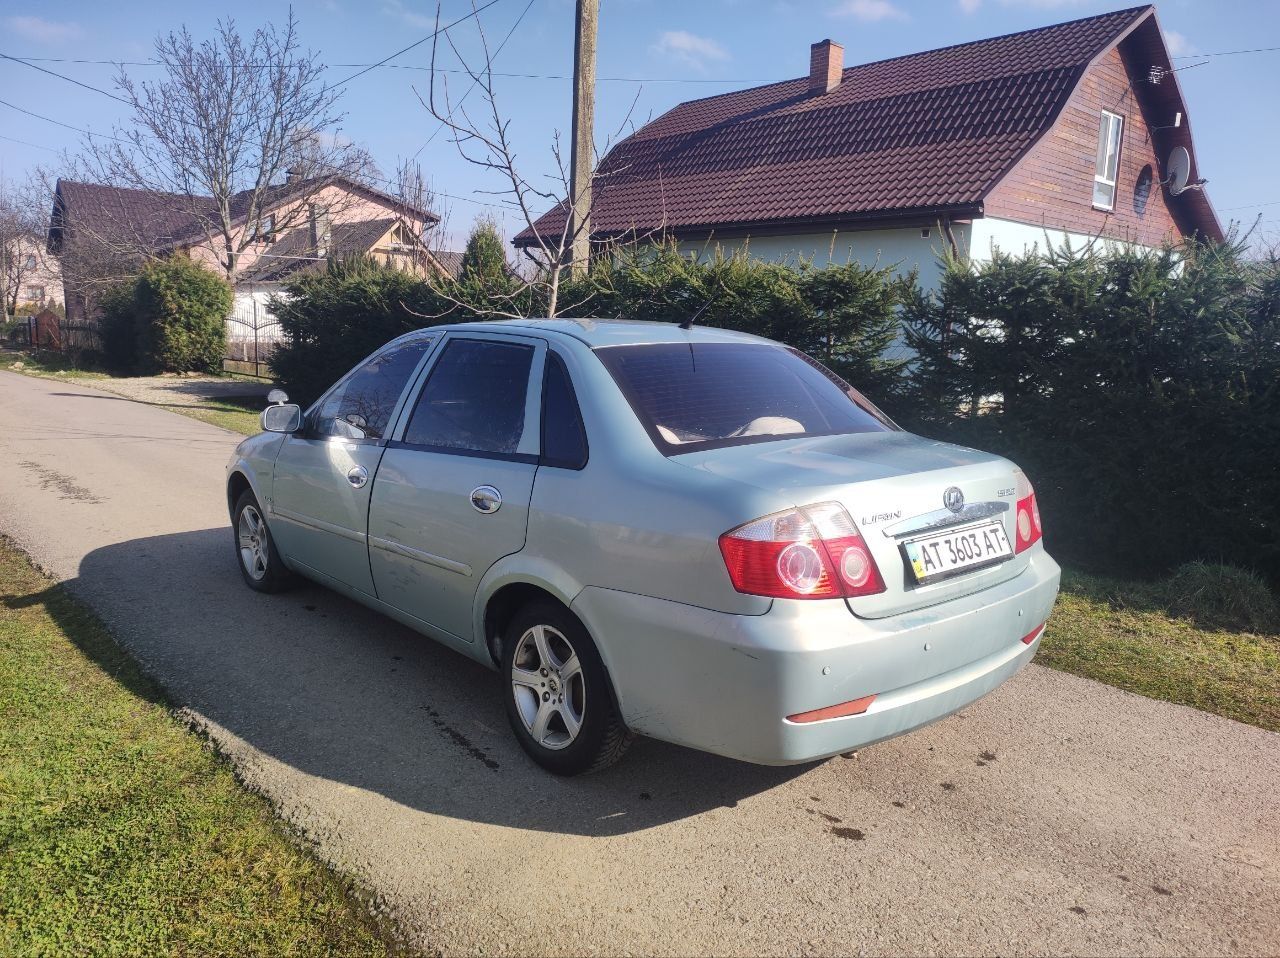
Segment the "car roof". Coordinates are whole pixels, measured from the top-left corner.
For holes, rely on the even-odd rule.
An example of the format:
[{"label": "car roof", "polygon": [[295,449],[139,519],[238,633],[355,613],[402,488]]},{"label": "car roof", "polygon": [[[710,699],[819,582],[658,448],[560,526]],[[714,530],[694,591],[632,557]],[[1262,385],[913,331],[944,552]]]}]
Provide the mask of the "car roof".
[{"label": "car roof", "polygon": [[625,345],[675,343],[747,342],[776,345],[773,341],[745,333],[712,327],[695,325],[691,330],[682,329],[678,323],[608,319],[552,319],[522,318],[502,321],[456,324],[436,328],[451,331],[478,331],[511,332],[525,330],[563,335],[580,341],[591,348]]}]

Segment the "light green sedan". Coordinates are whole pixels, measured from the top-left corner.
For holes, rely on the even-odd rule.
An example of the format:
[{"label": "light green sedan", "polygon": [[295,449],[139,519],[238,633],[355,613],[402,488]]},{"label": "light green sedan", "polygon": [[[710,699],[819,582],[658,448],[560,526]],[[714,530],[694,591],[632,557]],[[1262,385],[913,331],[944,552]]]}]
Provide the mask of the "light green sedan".
[{"label": "light green sedan", "polygon": [[1033,657],[1057,592],[1060,569],[1044,550],[1035,495],[1024,473],[1006,459],[904,433],[848,384],[802,353],[772,341],[716,329],[615,321],[522,320],[435,327],[399,337],[362,362],[305,412],[279,394],[261,418],[266,432],[241,442],[227,468],[227,491],[237,560],[249,588],[275,593],[299,575],[333,588],[496,670],[513,732],[533,761],[560,775],[600,769],[617,760],[637,733],[755,763],[786,764],[816,760],[915,729],[958,710],[1007,680]]}]

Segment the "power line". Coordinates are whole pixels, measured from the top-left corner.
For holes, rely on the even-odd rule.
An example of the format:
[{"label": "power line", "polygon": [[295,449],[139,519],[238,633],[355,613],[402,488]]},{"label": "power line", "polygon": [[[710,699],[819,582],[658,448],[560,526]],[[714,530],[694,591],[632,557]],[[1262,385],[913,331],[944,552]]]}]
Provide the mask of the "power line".
[{"label": "power line", "polygon": [[[533,4],[535,0],[529,0],[527,5],[489,59],[490,67],[515,32]],[[412,160],[416,161],[418,157],[445,127],[443,121],[413,155]],[[479,83],[479,75],[473,75],[471,84],[458,101],[459,108]]]},{"label": "power line", "polygon": [[[608,82],[650,84],[683,84],[758,85],[779,82],[775,79],[730,78],[656,77],[602,76],[596,78],[598,82]],[[98,59],[36,58],[23,58],[30,64],[43,62],[127,66],[158,67],[163,65],[158,61],[129,61]],[[330,63],[327,68],[378,68],[422,72],[431,72],[431,66],[387,63]],[[508,78],[571,81],[572,75],[505,72],[492,71],[491,76]],[[466,69],[436,67],[434,72],[454,74],[470,74]],[[260,68],[270,68],[265,64],[246,64],[242,66]]]},{"label": "power line", "polygon": [[469,13],[461,17],[444,27],[438,28],[427,36],[397,51],[374,64],[368,66],[334,84],[334,86],[341,86],[378,67],[385,65],[391,60],[413,49],[462,22],[477,16],[483,11],[501,1],[499,0],[490,0],[482,6],[474,9]]},{"label": "power line", "polygon": [[95,133],[89,130],[83,129],[21,107],[0,98],[0,104],[27,115],[88,136],[112,140],[118,142],[125,142],[116,137],[106,134]]},{"label": "power line", "polygon": [[33,57],[26,57],[22,59],[28,63],[65,63],[89,65],[136,66],[160,66],[160,62],[156,60],[141,61],[71,58]]},{"label": "power line", "polygon": [[1276,205],[1280,205],[1280,200],[1257,203],[1233,207],[1220,209],[1219,212],[1228,212]]},{"label": "power line", "polygon": [[6,59],[24,65],[41,72],[64,80],[80,87],[99,93],[128,106],[133,106],[129,101],[110,92],[40,66],[25,59],[1,53],[0,58]]},{"label": "power line", "polygon": [[0,135],[0,139],[55,153],[59,152],[57,149],[4,135]]},{"label": "power line", "polygon": [[1257,48],[1228,51],[1214,53],[1192,54],[1174,56],[1170,59],[1192,59],[1200,57],[1214,57],[1267,52],[1275,52],[1280,51],[1280,47],[1271,47],[1267,48]]}]

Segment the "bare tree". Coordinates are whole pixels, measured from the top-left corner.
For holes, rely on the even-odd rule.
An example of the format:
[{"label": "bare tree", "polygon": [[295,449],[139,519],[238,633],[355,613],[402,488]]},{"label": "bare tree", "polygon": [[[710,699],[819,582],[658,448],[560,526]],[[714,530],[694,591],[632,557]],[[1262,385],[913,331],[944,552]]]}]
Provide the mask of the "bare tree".
[{"label": "bare tree", "polygon": [[39,194],[34,191],[0,183],[0,277],[3,283],[0,319],[7,319],[16,313],[24,288],[37,279],[44,280],[56,273],[56,265],[47,254],[45,248],[46,226],[45,217],[47,210],[39,203]]},{"label": "bare tree", "polygon": [[166,195],[173,212],[188,217],[197,245],[208,249],[229,281],[236,282],[241,254],[259,239],[260,227],[270,215],[269,229],[275,233],[303,223],[311,214],[307,203],[336,176],[358,179],[372,166],[368,154],[340,136],[339,90],[325,85],[317,53],[302,50],[292,9],[283,26],[267,25],[244,37],[231,19],[220,22],[214,38],[198,43],[186,29],[157,37],[154,56],[164,74],[160,80],[137,82],[121,67],[115,86],[132,109],[131,121],[109,137],[89,138],[85,144],[79,167],[97,181]]},{"label": "bare tree", "polygon": [[424,229],[419,237],[433,255],[443,251],[440,244],[446,234],[449,212],[423,173],[421,166],[415,159],[398,161],[393,177],[385,181],[389,193],[398,203],[397,213],[407,222],[419,222],[423,211],[439,218],[430,226],[429,232]]},{"label": "bare tree", "polygon": [[[432,43],[430,80],[426,96],[414,89],[431,116],[442,124],[464,160],[493,173],[500,183],[492,192],[534,239],[527,253],[534,262],[533,273],[518,290],[497,298],[487,309],[470,302],[469,309],[500,316],[519,316],[518,304],[532,299],[543,305],[546,315],[553,317],[566,308],[560,301],[562,279],[571,262],[575,239],[587,239],[574,233],[588,227],[579,219],[565,214],[556,228],[547,233],[534,226],[547,209],[568,211],[572,174],[562,150],[559,131],[554,132],[551,150],[557,172],[541,184],[535,184],[523,173],[511,135],[510,122],[501,111],[495,89],[493,65],[495,54],[478,15],[474,20],[480,48],[479,63],[472,64],[462,55],[449,32],[437,33]],[[442,36],[463,69],[463,76],[470,82],[460,95],[449,89],[448,74],[437,69],[438,45]],[[630,124],[631,109],[605,147]],[[465,102],[472,93],[479,93],[480,104],[469,109]],[[602,185],[598,171],[592,178],[596,192]],[[437,29],[441,16],[439,3],[436,12]]]}]

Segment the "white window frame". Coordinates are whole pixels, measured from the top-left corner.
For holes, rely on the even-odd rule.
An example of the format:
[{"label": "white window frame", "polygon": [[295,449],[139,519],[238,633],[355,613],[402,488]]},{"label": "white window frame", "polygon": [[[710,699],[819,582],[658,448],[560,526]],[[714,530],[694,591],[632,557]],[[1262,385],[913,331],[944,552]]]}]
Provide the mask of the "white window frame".
[{"label": "white window frame", "polygon": [[[1103,110],[1100,117],[1098,147],[1096,156],[1092,206],[1098,210],[1111,211],[1115,208],[1120,157],[1122,150],[1125,118],[1121,115]],[[1099,186],[1104,186],[1109,190],[1110,196],[1109,202],[1100,201],[1098,193]],[[1114,140],[1114,151],[1110,148]]]}]

